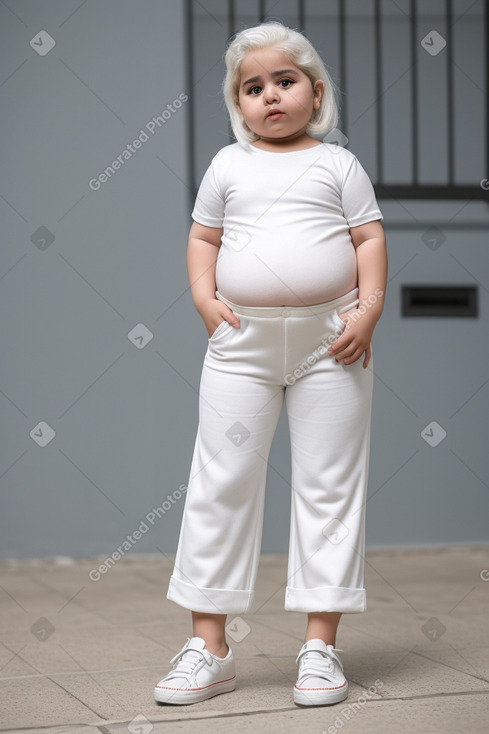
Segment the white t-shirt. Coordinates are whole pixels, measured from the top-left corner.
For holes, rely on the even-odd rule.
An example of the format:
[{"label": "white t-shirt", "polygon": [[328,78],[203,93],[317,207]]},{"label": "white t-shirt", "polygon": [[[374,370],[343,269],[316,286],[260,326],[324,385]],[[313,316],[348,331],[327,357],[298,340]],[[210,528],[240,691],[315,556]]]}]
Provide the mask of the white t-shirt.
[{"label": "white t-shirt", "polygon": [[218,150],[202,179],[191,217],[200,224],[216,228],[224,227],[216,265],[216,290],[233,303],[252,306],[309,305],[335,299],[357,287],[357,262],[349,228],[382,218],[371,181],[355,155],[348,150],[334,144],[323,143],[304,150],[281,152],[266,151],[252,146],[245,150],[238,142]]}]

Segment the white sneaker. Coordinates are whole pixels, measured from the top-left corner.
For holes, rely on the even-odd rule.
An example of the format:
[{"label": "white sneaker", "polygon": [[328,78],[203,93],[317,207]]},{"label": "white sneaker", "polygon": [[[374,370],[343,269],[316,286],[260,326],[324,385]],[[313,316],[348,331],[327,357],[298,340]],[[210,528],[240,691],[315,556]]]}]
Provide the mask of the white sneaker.
[{"label": "white sneaker", "polygon": [[157,702],[177,704],[189,704],[203,701],[216,695],[234,690],[236,685],[235,663],[232,651],[230,647],[225,658],[219,658],[205,649],[205,640],[200,637],[189,638],[183,648],[171,659],[170,663],[175,663],[172,669],[156,686],[154,690],[154,697]]},{"label": "white sneaker", "polygon": [[337,654],[342,651],[334,648],[333,645],[327,645],[322,639],[312,639],[303,645],[296,660],[299,665],[299,675],[293,690],[294,702],[301,705],[312,706],[331,704],[344,700],[348,694],[348,682],[343,673],[343,666]]}]

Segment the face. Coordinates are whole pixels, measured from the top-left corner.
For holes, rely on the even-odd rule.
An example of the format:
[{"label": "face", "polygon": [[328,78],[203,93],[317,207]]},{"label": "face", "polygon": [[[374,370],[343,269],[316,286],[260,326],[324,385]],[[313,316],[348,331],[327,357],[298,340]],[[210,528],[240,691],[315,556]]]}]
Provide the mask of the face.
[{"label": "face", "polygon": [[311,81],[307,75],[294,65],[283,51],[271,47],[254,51],[250,51],[245,55],[240,68],[239,106],[245,122],[250,129],[264,141],[270,143],[285,143],[308,137],[306,129],[314,109],[318,109],[325,84],[320,80],[316,81],[313,89]]}]

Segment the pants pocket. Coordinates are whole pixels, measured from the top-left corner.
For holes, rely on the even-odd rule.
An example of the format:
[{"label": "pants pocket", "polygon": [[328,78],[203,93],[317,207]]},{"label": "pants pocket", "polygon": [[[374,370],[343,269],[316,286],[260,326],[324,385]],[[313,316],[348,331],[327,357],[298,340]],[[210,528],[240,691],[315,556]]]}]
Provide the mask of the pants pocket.
[{"label": "pants pocket", "polygon": [[233,328],[231,324],[226,320],[223,320],[217,327],[210,337],[208,337],[208,342],[213,341],[217,338],[224,333],[225,333],[228,328],[232,329]]},{"label": "pants pocket", "polygon": [[333,320],[336,326],[335,327],[335,334],[337,334],[337,336],[340,336],[346,328],[346,322],[341,319],[338,313],[337,309],[334,309],[333,314]]}]

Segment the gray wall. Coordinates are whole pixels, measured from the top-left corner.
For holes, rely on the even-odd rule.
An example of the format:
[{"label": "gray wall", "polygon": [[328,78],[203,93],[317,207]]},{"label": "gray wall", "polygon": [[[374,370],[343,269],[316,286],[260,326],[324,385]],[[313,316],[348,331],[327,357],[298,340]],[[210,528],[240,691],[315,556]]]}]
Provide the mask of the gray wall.
[{"label": "gray wall", "polygon": [[[21,0],[0,7],[2,70],[0,79],[2,256],[0,267],[1,359],[0,396],[2,429],[0,487],[0,557],[109,555],[130,535],[128,552],[175,553],[185,494],[178,488],[187,484],[198,421],[198,385],[208,337],[190,296],[186,266],[186,248],[193,190],[188,178],[188,104],[184,102],[152,134],[145,126],[183,94],[203,95],[204,81],[193,90],[186,89],[183,1],[31,2]],[[486,423],[488,400],[487,305],[488,301],[487,206],[481,202],[380,201],[389,250],[389,280],[385,312],[374,334],[375,383],[367,531],[368,546],[475,542],[486,541],[489,504]],[[403,283],[478,283],[480,319],[401,319],[400,288]],[[262,551],[287,552],[290,502],[290,450],[285,408],[270,453]],[[479,116],[483,98],[468,34],[460,49],[458,82],[466,98],[466,121]],[[208,120],[207,150],[198,150],[198,167],[230,140],[222,108]],[[145,129],[149,138],[97,191],[89,184],[141,134]],[[360,126],[348,144],[373,176],[367,145]],[[447,436],[436,446],[429,446],[421,432],[432,420],[443,426]],[[466,124],[463,140],[468,159],[478,161],[480,170],[462,176],[487,176]],[[423,243],[424,232],[436,224],[446,239],[434,250]],[[218,62],[225,49],[208,41],[209,68]],[[214,100],[219,100],[219,79],[202,71]],[[39,31],[47,31],[56,44],[44,57],[36,51],[48,48]],[[393,151],[400,150],[393,128],[384,131]],[[273,17],[281,18],[281,2],[274,4]],[[358,114],[351,97],[348,114]],[[362,64],[353,54],[349,65]],[[142,527],[139,541],[132,533]]]}]

